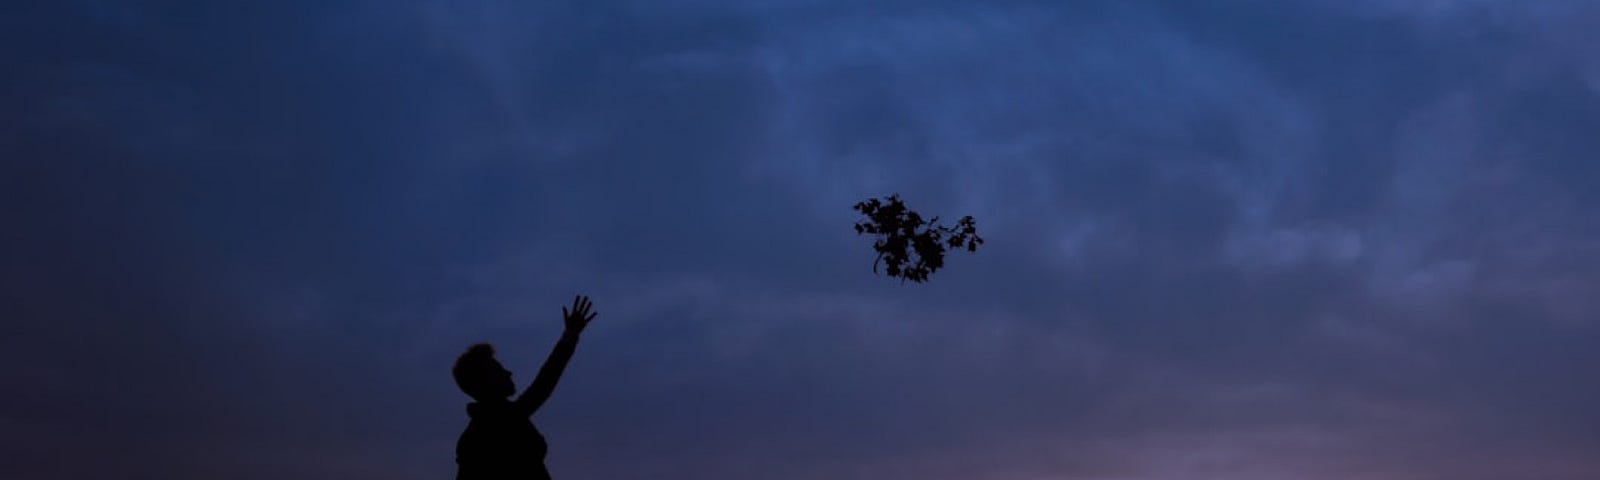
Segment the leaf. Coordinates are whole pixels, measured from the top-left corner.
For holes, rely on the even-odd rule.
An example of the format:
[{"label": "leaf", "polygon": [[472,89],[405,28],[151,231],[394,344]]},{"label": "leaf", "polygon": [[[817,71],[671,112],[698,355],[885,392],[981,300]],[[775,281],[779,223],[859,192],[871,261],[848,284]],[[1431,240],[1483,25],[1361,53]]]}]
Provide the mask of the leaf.
[{"label": "leaf", "polygon": [[854,225],[858,235],[869,234],[879,237],[872,247],[877,253],[872,270],[877,273],[878,265],[882,263],[888,276],[920,283],[926,281],[930,275],[943,267],[946,248],[960,248],[964,243],[968,252],[975,252],[982,239],[977,236],[975,222],[971,216],[963,216],[954,228],[940,225],[937,216],[925,221],[921,214],[910,209],[895,193],[881,200],[874,198],[857,203],[853,208],[868,218]]}]

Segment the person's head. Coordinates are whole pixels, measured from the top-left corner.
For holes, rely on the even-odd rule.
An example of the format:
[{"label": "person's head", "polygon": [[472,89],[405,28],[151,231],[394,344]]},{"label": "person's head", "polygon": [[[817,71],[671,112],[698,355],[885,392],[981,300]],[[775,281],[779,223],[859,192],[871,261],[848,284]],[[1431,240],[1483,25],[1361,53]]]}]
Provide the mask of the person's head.
[{"label": "person's head", "polygon": [[495,359],[493,346],[486,344],[477,344],[472,346],[457,359],[452,371],[455,380],[461,390],[476,400],[480,401],[503,400],[515,393],[515,386],[511,378],[512,374]]}]

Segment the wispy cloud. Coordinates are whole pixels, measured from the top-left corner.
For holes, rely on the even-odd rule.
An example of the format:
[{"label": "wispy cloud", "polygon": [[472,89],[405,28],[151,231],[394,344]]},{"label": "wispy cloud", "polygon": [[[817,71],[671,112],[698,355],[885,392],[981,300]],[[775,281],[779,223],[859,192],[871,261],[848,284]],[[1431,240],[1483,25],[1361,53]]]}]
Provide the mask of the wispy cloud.
[{"label": "wispy cloud", "polygon": [[[463,398],[451,389],[447,366],[467,343],[491,339],[525,380],[558,330],[558,306],[580,291],[594,296],[601,315],[541,424],[553,442],[551,464],[560,475],[624,478],[1510,478],[1594,478],[1598,391],[1586,385],[1596,355],[1594,272],[1600,112],[1595,8],[1585,2],[1458,1],[1321,2],[771,2],[747,3],[289,2],[255,10],[78,2],[30,7],[9,25],[4,125],[0,248],[19,253],[0,273],[10,335],[0,336],[1,376],[21,393],[0,400],[5,444],[38,453],[0,467],[6,478],[70,478],[134,471],[181,479],[250,464],[257,477],[447,475]],[[853,201],[898,191],[930,215],[976,215],[989,245],[958,258],[930,284],[909,286],[871,275],[868,242],[849,231]],[[48,453],[76,446],[108,461],[71,466]]]}]

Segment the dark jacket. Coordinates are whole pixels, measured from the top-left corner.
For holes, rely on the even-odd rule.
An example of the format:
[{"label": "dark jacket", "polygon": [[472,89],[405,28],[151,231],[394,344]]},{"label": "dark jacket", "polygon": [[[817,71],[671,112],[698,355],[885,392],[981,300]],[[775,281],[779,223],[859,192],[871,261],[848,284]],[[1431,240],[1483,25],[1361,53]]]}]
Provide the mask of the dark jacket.
[{"label": "dark jacket", "polygon": [[551,353],[534,381],[523,394],[514,401],[487,401],[468,404],[469,424],[459,439],[456,450],[456,461],[458,465],[457,480],[547,480],[551,478],[543,463],[548,449],[545,439],[531,422],[531,417],[549,397],[575,349],[578,337],[572,333],[565,333]]}]

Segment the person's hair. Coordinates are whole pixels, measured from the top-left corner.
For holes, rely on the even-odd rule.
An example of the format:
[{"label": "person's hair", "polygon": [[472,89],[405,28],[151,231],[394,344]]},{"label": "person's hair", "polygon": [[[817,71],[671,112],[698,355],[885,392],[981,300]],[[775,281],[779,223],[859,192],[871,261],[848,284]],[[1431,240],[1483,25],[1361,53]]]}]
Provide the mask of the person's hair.
[{"label": "person's hair", "polygon": [[452,370],[453,376],[459,388],[465,393],[475,399],[482,400],[488,396],[492,396],[493,380],[491,376],[497,363],[494,356],[494,349],[490,344],[482,343],[470,346],[457,360]]}]

